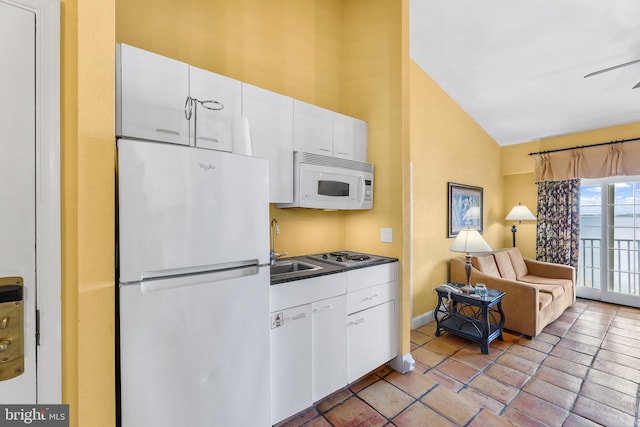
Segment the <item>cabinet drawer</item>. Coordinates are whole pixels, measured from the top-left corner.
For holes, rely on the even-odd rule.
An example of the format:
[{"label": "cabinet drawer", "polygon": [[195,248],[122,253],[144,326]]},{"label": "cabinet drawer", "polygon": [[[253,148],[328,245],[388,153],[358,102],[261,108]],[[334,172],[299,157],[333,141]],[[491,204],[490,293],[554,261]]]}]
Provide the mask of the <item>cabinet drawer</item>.
[{"label": "cabinet drawer", "polygon": [[347,291],[351,292],[366,288],[370,286],[383,284],[389,282],[395,282],[396,278],[396,270],[397,262],[392,262],[392,263],[373,266],[374,267],[359,268],[355,270],[351,270],[347,271]]},{"label": "cabinet drawer", "polygon": [[347,293],[347,313],[351,314],[382,303],[395,299],[395,282],[390,282],[374,286],[354,292]]},{"label": "cabinet drawer", "polygon": [[389,282],[394,282],[396,279],[396,270],[397,262],[347,271],[347,289],[349,293],[375,285],[383,284]]},{"label": "cabinet drawer", "polygon": [[272,312],[337,296],[342,295],[346,293],[346,277],[345,273],[333,274],[283,283],[270,286],[270,306]]}]

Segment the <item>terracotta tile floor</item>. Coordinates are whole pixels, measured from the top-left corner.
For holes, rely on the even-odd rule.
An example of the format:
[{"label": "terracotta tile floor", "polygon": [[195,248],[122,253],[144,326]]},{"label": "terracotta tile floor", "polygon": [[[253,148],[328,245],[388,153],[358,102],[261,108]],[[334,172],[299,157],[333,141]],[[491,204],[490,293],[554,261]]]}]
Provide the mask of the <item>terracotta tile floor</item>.
[{"label": "terracotta tile floor", "polygon": [[416,371],[403,375],[384,367],[278,425],[282,427],[429,426],[592,426],[639,427],[640,363],[640,310],[593,301],[581,299],[533,340],[505,331],[503,341],[492,341],[489,355],[482,355],[478,344],[447,334],[436,339],[434,321],[411,331],[412,354],[416,362]]}]

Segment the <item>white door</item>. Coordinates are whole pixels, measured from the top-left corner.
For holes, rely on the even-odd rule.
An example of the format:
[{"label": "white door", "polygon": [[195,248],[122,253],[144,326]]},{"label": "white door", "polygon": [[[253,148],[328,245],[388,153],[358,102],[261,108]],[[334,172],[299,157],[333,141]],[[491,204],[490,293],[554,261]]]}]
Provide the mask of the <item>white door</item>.
[{"label": "white door", "polygon": [[[35,188],[36,184],[35,155],[35,16],[33,12],[0,2],[0,55],[2,62],[0,69],[0,190],[2,205],[0,216],[0,277],[21,277],[23,284],[23,321],[24,331],[22,343],[10,326],[16,326],[14,318],[6,315],[7,303],[0,305],[0,341],[5,341],[7,348],[0,352],[0,373],[20,374],[14,377],[0,381],[0,403],[36,403],[36,344],[35,340],[36,264],[36,239]],[[22,372],[16,357],[16,346],[22,346],[24,357]],[[10,328],[9,336],[4,336]]]},{"label": "white door", "polygon": [[233,138],[240,135],[233,135],[232,120],[238,120],[241,114],[241,82],[197,67],[189,66],[190,97],[194,99],[194,116],[191,120],[195,145],[197,147],[231,152],[233,148]]},{"label": "white door", "polygon": [[345,319],[347,312],[345,295],[341,295],[312,303],[312,383],[313,387],[312,398],[314,403],[347,384],[347,336]]},{"label": "white door", "polygon": [[271,313],[270,356],[271,378],[271,422],[274,424],[312,405],[312,335],[311,304],[303,305]]},{"label": "white door", "polygon": [[116,125],[116,133],[120,136],[133,137],[185,145],[189,145],[189,121],[185,115],[186,103],[189,93],[189,65],[185,63],[131,46],[122,44],[117,46],[117,60],[116,77],[119,89],[116,93],[117,112]]},{"label": "white door", "polygon": [[251,140],[254,156],[269,159],[269,202],[274,203],[293,203],[293,99],[289,97],[251,85],[242,83],[242,114],[247,117],[250,125]]}]

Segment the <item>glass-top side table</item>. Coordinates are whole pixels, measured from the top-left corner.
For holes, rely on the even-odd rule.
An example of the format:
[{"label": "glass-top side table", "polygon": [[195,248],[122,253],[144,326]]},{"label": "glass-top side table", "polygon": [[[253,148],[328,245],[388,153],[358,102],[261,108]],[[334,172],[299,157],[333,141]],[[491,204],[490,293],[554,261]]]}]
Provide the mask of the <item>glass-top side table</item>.
[{"label": "glass-top side table", "polygon": [[[479,343],[483,354],[489,354],[489,343],[496,338],[503,340],[502,332],[505,318],[501,305],[502,298],[505,292],[496,290],[488,289],[486,298],[475,294],[467,294],[453,291],[445,286],[440,286],[435,289],[438,295],[438,301],[433,315],[436,321],[436,330],[435,335],[439,337],[443,330]],[[458,290],[462,285],[449,283],[448,285]]]}]

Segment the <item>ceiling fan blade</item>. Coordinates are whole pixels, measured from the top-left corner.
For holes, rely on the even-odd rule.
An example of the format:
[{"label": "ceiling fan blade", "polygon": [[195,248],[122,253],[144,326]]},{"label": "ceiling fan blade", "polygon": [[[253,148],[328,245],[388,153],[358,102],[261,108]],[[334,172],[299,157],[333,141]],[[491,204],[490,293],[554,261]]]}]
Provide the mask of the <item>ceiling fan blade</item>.
[{"label": "ceiling fan blade", "polygon": [[640,58],[636,60],[632,61],[614,66],[599,70],[588,74],[583,77],[585,78],[590,77],[596,75],[606,72],[610,71],[630,65],[640,62]]}]

